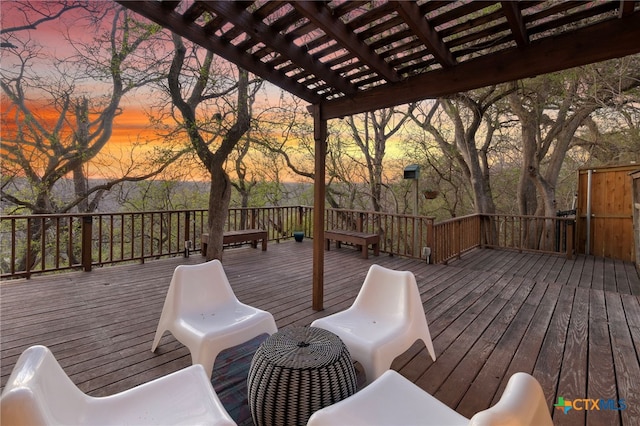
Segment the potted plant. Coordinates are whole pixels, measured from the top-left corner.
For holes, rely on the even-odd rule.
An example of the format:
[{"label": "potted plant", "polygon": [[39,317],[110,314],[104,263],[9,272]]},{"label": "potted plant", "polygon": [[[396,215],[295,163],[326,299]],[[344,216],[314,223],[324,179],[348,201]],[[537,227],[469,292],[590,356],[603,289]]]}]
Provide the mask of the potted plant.
[{"label": "potted plant", "polygon": [[432,189],[428,189],[423,191],[423,196],[427,199],[434,199],[439,195],[439,191],[437,190]]},{"label": "potted plant", "polygon": [[302,242],[304,238],[305,233],[304,230],[304,225],[302,224],[295,224],[293,228],[292,234],[296,242]]},{"label": "potted plant", "polygon": [[300,222],[296,221],[298,220],[293,220],[290,226],[289,231],[293,237],[297,242],[301,243],[304,238],[304,219]]}]

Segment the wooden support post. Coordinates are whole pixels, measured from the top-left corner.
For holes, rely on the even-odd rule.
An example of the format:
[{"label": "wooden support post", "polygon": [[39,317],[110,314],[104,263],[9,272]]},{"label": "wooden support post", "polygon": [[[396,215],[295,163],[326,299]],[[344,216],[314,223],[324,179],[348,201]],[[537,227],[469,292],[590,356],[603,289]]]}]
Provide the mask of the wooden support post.
[{"label": "wooden support post", "polygon": [[461,258],[462,238],[463,238],[461,228],[461,222],[456,220],[455,224],[456,244],[457,244],[456,251],[456,258],[459,259]]},{"label": "wooden support post", "polygon": [[298,215],[296,221],[296,228],[304,230],[306,233],[307,229],[303,228],[303,225],[305,225],[304,217],[305,215],[305,208],[302,206],[298,206]]},{"label": "wooden support post", "polygon": [[26,278],[30,278],[31,274],[32,260],[33,256],[32,249],[32,240],[33,234],[32,230],[33,224],[30,217],[27,221],[27,237],[26,241],[27,245],[26,252],[26,267],[25,274]]},{"label": "wooden support post", "polygon": [[251,219],[250,228],[253,229],[259,228],[257,218],[257,209],[253,208],[255,209],[251,209]]},{"label": "wooden support post", "polygon": [[191,245],[193,244],[190,237],[190,211],[186,211],[185,213],[184,232],[184,258],[188,258],[190,254]]},{"label": "wooden support post", "polygon": [[88,216],[83,216],[82,223],[82,243],[81,254],[83,269],[84,271],[89,272],[92,270],[92,221],[93,217],[90,215],[86,215]]},{"label": "wooden support post", "polygon": [[311,106],[314,123],[315,168],[314,177],[314,207],[313,220],[314,224],[313,231],[313,278],[312,301],[312,309],[318,311],[323,309],[324,271],[324,228],[325,206],[325,181],[327,120],[322,117],[322,111],[320,105]]},{"label": "wooden support post", "polygon": [[426,246],[430,248],[430,254],[426,258],[426,263],[428,264],[433,263],[437,263],[432,260],[436,257],[437,251],[435,245],[434,226],[434,222],[432,218],[429,218],[427,224],[427,236],[426,240],[428,245]]},{"label": "wooden support post", "polygon": [[567,221],[566,224],[566,258],[570,260],[573,258],[575,232],[574,231],[574,221]]}]

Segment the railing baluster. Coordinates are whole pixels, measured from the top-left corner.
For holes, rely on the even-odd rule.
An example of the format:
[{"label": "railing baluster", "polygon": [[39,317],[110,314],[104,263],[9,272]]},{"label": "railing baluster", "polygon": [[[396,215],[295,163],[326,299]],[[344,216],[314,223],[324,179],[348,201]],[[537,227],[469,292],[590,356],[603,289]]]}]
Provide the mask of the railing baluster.
[{"label": "railing baluster", "polygon": [[15,268],[16,258],[16,237],[15,239],[16,231],[16,220],[12,218],[11,221],[11,232],[12,230],[11,239],[11,266],[10,271],[11,269],[11,275],[14,275],[16,272]]},{"label": "railing baluster", "polygon": [[113,262],[113,241],[114,233],[113,235],[114,229],[114,216],[110,214],[110,239],[111,243],[109,245],[109,260]]},{"label": "railing baluster", "polygon": [[45,264],[46,256],[45,254],[46,250],[46,231],[45,233],[46,220],[45,218],[41,218],[40,223],[40,244],[41,270],[45,271],[46,267],[46,262]]},{"label": "railing baluster", "polygon": [[99,266],[102,262],[103,258],[102,248],[103,244],[102,245],[103,237],[103,218],[100,214],[98,217],[99,222],[98,223],[98,239],[97,237],[98,245],[98,257],[97,262]]},{"label": "railing baluster", "polygon": [[55,251],[54,255],[55,269],[59,269],[60,267],[60,222],[61,218],[56,216],[55,221]]},{"label": "railing baluster", "polygon": [[25,270],[27,279],[30,276],[31,265],[32,257],[32,243],[31,245],[32,237],[32,220],[28,218],[27,225],[27,240],[26,261]]},{"label": "railing baluster", "polygon": [[82,217],[82,237],[81,241],[82,241],[81,253],[83,269],[84,271],[89,272],[92,270],[92,233],[93,219],[91,215],[87,215]]}]

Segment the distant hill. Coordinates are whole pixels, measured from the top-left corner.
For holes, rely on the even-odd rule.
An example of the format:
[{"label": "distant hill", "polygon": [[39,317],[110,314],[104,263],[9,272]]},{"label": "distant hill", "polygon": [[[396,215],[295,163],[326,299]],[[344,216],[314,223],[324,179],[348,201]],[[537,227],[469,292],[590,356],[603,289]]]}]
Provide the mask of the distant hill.
[{"label": "distant hill", "polygon": [[[161,199],[170,199],[166,202],[176,207],[171,209],[202,209],[207,208],[209,188],[209,182],[197,182],[191,181],[185,182],[147,181],[145,182],[125,182],[116,186],[102,196],[96,213],[131,211],[134,204],[139,205],[149,205],[144,210],[163,210]],[[278,205],[296,205],[312,203],[312,185],[307,183],[283,183],[278,191]],[[273,205],[274,190],[271,184],[266,184],[262,187],[256,186],[252,194],[260,207]],[[56,197],[61,200],[71,201],[73,196],[73,181],[69,179],[62,179],[55,186]],[[31,186],[25,178],[13,180],[12,184],[16,193],[28,194],[31,190]],[[2,213],[8,213],[14,208],[12,204],[2,201],[0,205]],[[90,188],[106,183],[101,179],[89,179]],[[234,191],[232,198],[232,208],[240,205],[238,194]]]}]

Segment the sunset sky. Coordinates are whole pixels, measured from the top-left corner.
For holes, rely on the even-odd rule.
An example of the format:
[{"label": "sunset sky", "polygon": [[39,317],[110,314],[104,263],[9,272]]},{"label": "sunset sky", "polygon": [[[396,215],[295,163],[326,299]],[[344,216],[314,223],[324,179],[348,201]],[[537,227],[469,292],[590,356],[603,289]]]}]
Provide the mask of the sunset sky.
[{"label": "sunset sky", "polygon": [[[87,26],[88,22],[86,11],[72,11],[65,14],[59,19],[38,25],[36,30],[24,30],[2,35],[2,41],[11,41],[14,36],[14,44],[28,40],[40,47],[40,58],[32,62],[30,73],[58,78],[54,66],[54,61],[70,57],[76,53],[67,38],[71,38],[75,42],[91,41],[96,33],[95,25]],[[118,164],[131,154],[131,146],[141,142],[152,141],[145,146],[135,148],[135,155],[146,156],[158,143],[162,143],[147,116],[154,94],[145,89],[140,89],[124,97],[120,104],[122,112],[115,120],[111,139],[103,150],[104,154],[103,164],[110,162],[114,163],[112,171],[106,172],[105,166],[93,167],[90,171],[95,177],[107,173],[119,173]],[[1,0],[1,8],[2,29],[25,25],[24,16],[15,9],[17,2]],[[37,116],[45,118],[51,123],[58,115],[47,105],[51,99],[37,98],[38,94],[29,88],[27,97],[29,101],[42,104],[32,109]],[[95,80],[78,83],[79,89],[73,95],[78,97],[85,93],[94,98],[97,94],[110,95],[110,90],[101,82]],[[10,70],[16,63],[16,55],[6,49],[1,49],[2,59],[1,64],[3,71]],[[262,103],[265,98],[278,99],[279,90],[269,83],[260,95]],[[387,157],[400,157],[404,153],[392,144],[388,144]],[[102,19],[99,23],[103,32],[110,28],[112,15]],[[10,105],[3,93],[2,98],[2,109],[6,110]],[[38,5],[47,4],[42,2],[32,2]],[[38,16],[32,15],[32,20]]]},{"label": "sunset sky", "polygon": [[[32,59],[27,72],[38,76],[51,77],[52,81],[61,81],[60,74],[55,68],[55,62],[72,56],[77,53],[68,38],[77,43],[92,41],[96,33],[110,29],[113,14],[108,16],[98,23],[99,28],[88,22],[86,10],[69,11],[56,20],[39,24],[35,30],[22,30],[0,35],[2,41],[17,45],[18,49],[0,49],[2,70],[5,76],[12,72],[18,64],[16,52],[20,51],[23,43],[29,42],[39,48],[38,58]],[[89,170],[96,177],[102,174],[109,174],[104,165],[107,161],[114,162],[113,172],[118,173],[119,160],[131,155],[131,145],[146,141],[158,141],[158,137],[147,116],[152,96],[147,89],[140,89],[125,95],[120,104],[121,114],[115,118],[112,136],[103,151],[101,166]],[[45,93],[36,91],[34,87],[25,87],[27,104],[39,120],[51,128],[58,117],[58,112],[51,107],[52,98]],[[72,96],[76,98],[83,96],[95,99],[99,96],[110,96],[111,92],[109,85],[97,80],[76,81],[72,82],[77,86]],[[17,2],[2,0],[0,4],[2,29],[19,27],[26,24],[25,16],[16,8]],[[153,147],[154,143],[135,148],[136,155],[144,157]],[[10,133],[12,126],[12,114],[5,114],[3,126],[5,132]],[[2,92],[2,110],[6,112],[11,110],[11,103]],[[29,21],[34,22],[41,17],[33,10],[29,15]],[[47,3],[40,1],[30,3],[35,7],[44,7]]]},{"label": "sunset sky", "polygon": [[[13,35],[23,42],[27,40],[40,47],[40,58],[31,62],[30,72],[45,75],[55,75],[54,66],[54,61],[70,57],[75,53],[74,49],[67,39],[71,38],[75,41],[83,42],[94,35],[87,30],[86,11],[70,11],[57,20],[42,23],[38,25],[36,30],[25,30],[17,32]],[[140,91],[124,98],[121,104],[124,113],[117,118],[117,126],[114,130],[114,142],[127,142],[131,135],[147,130],[149,122],[144,112],[148,95]],[[2,28],[16,27],[25,23],[24,17],[15,9],[17,2],[2,0],[0,4]],[[91,80],[78,84],[85,91],[92,94],[100,91],[101,81]],[[2,53],[2,68],[9,70],[15,62],[15,56],[11,56],[3,48]],[[44,110],[40,105],[36,111],[43,116],[51,116],[56,112]],[[104,30],[109,29],[111,22],[111,16],[101,21]],[[31,4],[44,4],[44,1],[36,1]],[[30,19],[36,19],[39,17],[32,13]],[[3,34],[2,41],[9,39]]]}]

